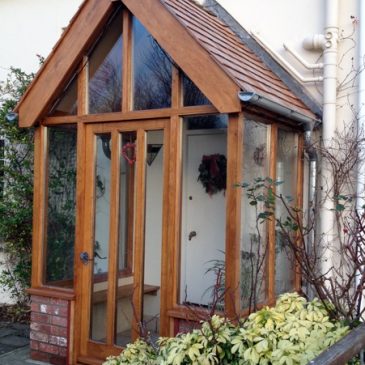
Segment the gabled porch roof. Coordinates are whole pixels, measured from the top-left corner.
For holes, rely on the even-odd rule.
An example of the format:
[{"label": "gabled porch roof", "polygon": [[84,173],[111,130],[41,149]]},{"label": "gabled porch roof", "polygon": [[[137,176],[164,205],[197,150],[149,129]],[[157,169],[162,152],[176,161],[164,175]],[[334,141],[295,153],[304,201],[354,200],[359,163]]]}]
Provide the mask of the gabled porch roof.
[{"label": "gabled porch roof", "polygon": [[[144,25],[175,62],[192,80],[221,113],[236,112],[241,111],[241,104],[238,95],[239,90],[254,92],[311,118],[316,119],[319,110],[304,102],[303,97],[289,88],[288,83],[279,78],[268,65],[251,48],[250,42],[246,43],[227,25],[214,14],[191,0],[121,0],[124,4]],[[19,113],[19,123],[22,128],[32,126],[44,116],[56,96],[68,81],[90,46],[98,36],[113,8],[112,0],[85,0],[40,70],[15,110]]]}]

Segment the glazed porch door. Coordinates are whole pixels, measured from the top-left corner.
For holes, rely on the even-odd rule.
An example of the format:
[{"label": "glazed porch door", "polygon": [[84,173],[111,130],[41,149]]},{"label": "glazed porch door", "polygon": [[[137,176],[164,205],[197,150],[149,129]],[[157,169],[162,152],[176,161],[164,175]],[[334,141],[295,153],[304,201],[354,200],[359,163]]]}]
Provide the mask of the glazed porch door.
[{"label": "glazed porch door", "polygon": [[161,294],[161,271],[162,234],[164,163],[165,121],[146,122],[88,125],[86,131],[84,250],[77,259],[82,268],[81,317],[80,362],[94,364],[112,354],[118,354],[125,345],[138,337],[140,333],[140,323],[144,323],[142,329],[157,337],[159,333]]}]

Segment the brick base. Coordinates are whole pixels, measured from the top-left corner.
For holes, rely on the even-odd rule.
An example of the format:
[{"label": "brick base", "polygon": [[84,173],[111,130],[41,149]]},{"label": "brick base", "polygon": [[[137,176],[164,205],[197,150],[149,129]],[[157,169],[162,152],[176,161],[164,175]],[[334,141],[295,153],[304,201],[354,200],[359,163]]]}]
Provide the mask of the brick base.
[{"label": "brick base", "polygon": [[66,300],[56,299],[32,295],[31,298],[31,329],[30,336],[31,358],[34,360],[48,362],[57,365],[67,365],[67,360],[68,331],[69,325],[68,321],[69,315],[69,302]]}]

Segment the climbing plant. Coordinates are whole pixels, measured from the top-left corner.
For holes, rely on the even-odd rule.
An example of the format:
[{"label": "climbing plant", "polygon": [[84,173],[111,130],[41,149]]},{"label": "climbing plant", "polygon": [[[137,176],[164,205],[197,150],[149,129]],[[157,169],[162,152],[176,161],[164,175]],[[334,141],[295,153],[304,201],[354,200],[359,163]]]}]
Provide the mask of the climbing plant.
[{"label": "climbing plant", "polygon": [[9,291],[11,296],[19,303],[24,303],[28,299],[25,290],[30,283],[32,228],[33,172],[33,129],[19,129],[16,122],[6,116],[11,112],[33,78],[34,74],[28,74],[17,68],[11,68],[7,79],[0,83],[0,137],[3,141],[1,153],[3,162],[0,166],[0,246],[5,255],[4,269],[0,274],[0,286]]}]

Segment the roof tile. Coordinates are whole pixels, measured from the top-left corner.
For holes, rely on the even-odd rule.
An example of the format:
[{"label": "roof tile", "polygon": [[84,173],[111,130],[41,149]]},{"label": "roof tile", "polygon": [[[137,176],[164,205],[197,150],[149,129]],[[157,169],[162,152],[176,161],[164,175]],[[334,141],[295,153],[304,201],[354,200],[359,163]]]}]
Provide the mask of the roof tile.
[{"label": "roof tile", "polygon": [[256,54],[235,35],[231,29],[214,15],[191,0],[161,0],[169,10],[189,31],[195,38],[211,55],[227,74],[229,74],[242,90],[255,92],[292,109],[311,117],[316,117],[308,108],[262,61]]}]

